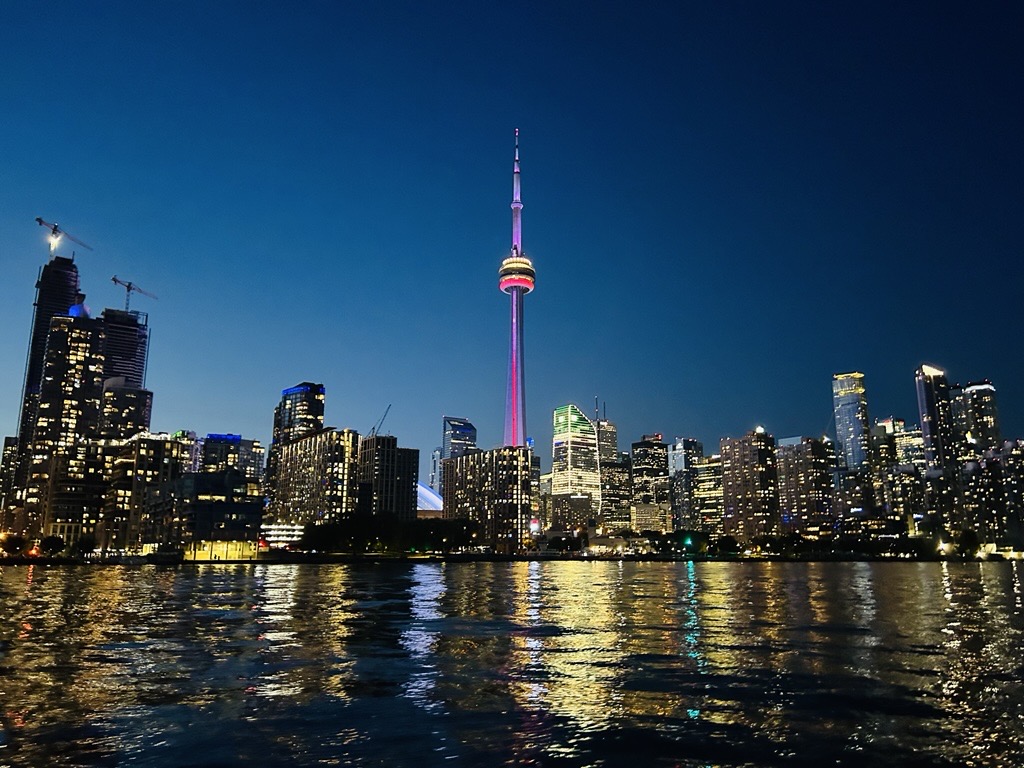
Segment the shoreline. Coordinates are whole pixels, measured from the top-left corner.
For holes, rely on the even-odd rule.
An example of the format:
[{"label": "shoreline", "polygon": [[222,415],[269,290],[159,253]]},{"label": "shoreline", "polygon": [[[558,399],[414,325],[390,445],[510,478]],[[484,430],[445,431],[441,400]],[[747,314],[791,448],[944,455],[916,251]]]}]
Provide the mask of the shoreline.
[{"label": "shoreline", "polygon": [[160,566],[165,567],[223,565],[326,565],[448,563],[492,562],[497,563],[526,562],[547,562],[560,563],[583,562],[704,563],[726,562],[747,563],[834,563],[840,562],[929,563],[947,562],[958,563],[1009,562],[1020,558],[999,556],[983,558],[935,557],[918,557],[912,558],[840,553],[828,555],[788,556],[775,555],[753,556],[704,556],[682,557],[651,555],[617,556],[577,556],[469,554],[427,555],[364,555],[341,553],[328,554],[314,553],[277,553],[273,556],[249,559],[190,560],[147,556],[133,556],[102,558],[85,558],[28,556],[0,558],[0,566],[76,566]]}]

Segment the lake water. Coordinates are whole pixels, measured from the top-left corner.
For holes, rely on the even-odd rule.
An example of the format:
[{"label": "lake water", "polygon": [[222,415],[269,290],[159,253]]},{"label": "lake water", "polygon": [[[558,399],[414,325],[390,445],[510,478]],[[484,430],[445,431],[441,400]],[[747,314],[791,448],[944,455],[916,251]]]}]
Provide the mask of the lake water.
[{"label": "lake water", "polygon": [[0,583],[0,766],[491,766],[500,765],[583,766],[1024,765],[1024,563],[634,563],[555,562],[157,567],[1,567]]}]

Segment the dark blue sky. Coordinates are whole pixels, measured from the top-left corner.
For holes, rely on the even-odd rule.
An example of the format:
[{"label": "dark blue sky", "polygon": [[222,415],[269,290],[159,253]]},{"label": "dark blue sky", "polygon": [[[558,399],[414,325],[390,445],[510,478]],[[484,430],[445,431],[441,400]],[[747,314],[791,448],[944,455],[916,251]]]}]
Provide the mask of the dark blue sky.
[{"label": "dark blue sky", "polygon": [[512,132],[521,128],[525,248],[538,269],[537,290],[526,299],[528,426],[548,464],[552,408],[573,401],[589,410],[597,393],[619,426],[622,448],[645,432],[696,436],[709,445],[762,423],[778,437],[821,433],[831,424],[831,373],[865,371],[871,415],[917,419],[912,372],[924,360],[948,369],[951,380],[993,379],[1008,436],[1024,436],[1024,370],[1020,340],[1024,149],[1020,86],[1024,13],[1020,4],[651,3],[635,8],[603,3],[432,4],[414,3],[5,3],[0,8],[0,362],[0,430],[15,432],[36,273],[48,256],[35,216],[57,222],[96,249],[77,258],[92,311],[124,303],[114,273],[160,296],[158,302],[135,296],[132,307],[148,310],[153,331],[148,384],[155,392],[153,429],[241,433],[267,442],[279,390],[307,379],[326,384],[328,424],[368,431],[391,403],[384,429],[426,455],[439,442],[442,413],[474,420],[485,448],[502,440],[509,302],[497,289],[496,270],[509,245]]}]

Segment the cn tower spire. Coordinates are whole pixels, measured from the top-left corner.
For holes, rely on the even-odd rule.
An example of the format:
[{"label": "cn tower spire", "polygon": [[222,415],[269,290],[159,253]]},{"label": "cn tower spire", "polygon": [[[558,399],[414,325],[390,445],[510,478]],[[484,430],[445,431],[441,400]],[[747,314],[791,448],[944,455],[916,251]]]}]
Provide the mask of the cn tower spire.
[{"label": "cn tower spire", "polygon": [[525,403],[525,382],[523,352],[523,297],[534,289],[535,271],[531,261],[525,255],[522,248],[521,229],[520,169],[518,135],[516,128],[513,173],[512,228],[512,242],[510,254],[502,263],[499,272],[499,290],[510,295],[511,314],[510,320],[509,378],[507,391],[504,442],[505,446],[521,446],[526,444]]},{"label": "cn tower spire", "polygon": [[522,255],[521,226],[521,218],[522,204],[520,194],[520,173],[518,127],[515,131],[515,143],[513,173],[513,199],[511,204],[512,212],[512,255]]}]

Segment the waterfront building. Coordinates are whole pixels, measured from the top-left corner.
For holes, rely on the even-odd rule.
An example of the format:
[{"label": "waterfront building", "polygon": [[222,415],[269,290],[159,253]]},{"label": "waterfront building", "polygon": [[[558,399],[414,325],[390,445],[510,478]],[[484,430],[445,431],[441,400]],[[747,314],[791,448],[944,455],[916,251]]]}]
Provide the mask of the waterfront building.
[{"label": "waterfront building", "polygon": [[832,521],[832,479],[834,468],[834,453],[828,441],[809,437],[793,437],[779,440],[776,448],[780,525],[781,533],[801,533],[812,530],[819,534],[830,526]]},{"label": "waterfront building", "polygon": [[303,382],[295,386],[282,390],[280,400],[274,411],[272,435],[264,477],[268,495],[272,498],[275,490],[278,463],[281,446],[291,441],[322,431],[324,427],[325,388],[322,383]]},{"label": "waterfront building", "polygon": [[867,469],[870,455],[870,435],[864,374],[859,372],[834,373],[832,383],[837,452],[841,467],[851,470]]},{"label": "waterfront building", "polygon": [[122,443],[113,464],[110,481],[106,486],[103,506],[95,530],[97,546],[104,552],[140,552],[142,545],[142,531],[146,522],[143,516],[147,494],[162,484],[175,480],[186,472],[192,447],[190,439],[165,433],[144,433],[137,434]]},{"label": "waterfront building", "polygon": [[919,533],[918,528],[926,510],[925,489],[921,473],[913,464],[895,464],[882,470],[880,498],[884,508],[884,518],[893,523],[893,529],[905,533]]},{"label": "waterfront building", "polygon": [[668,468],[668,449],[660,432],[643,436],[641,440],[632,444],[631,459],[631,487],[633,504],[657,504],[669,501]]},{"label": "waterfront building", "polygon": [[98,433],[104,376],[104,325],[101,319],[90,318],[81,308],[68,315],[57,315],[52,318],[46,346],[42,379],[36,399],[36,413],[30,453],[22,458],[28,462],[23,498],[28,530],[31,535],[39,535],[46,514],[47,494],[57,465],[61,463],[60,455],[69,453],[76,444]]},{"label": "waterfront building", "polygon": [[7,503],[10,495],[13,491],[18,454],[18,436],[9,436],[4,438],[2,454],[0,458],[0,532],[8,530],[6,515]]},{"label": "waterfront building", "polygon": [[722,467],[723,497],[723,533],[748,544],[757,537],[777,535],[780,531],[779,520],[779,503],[774,438],[760,426],[740,438],[722,438],[720,443]]},{"label": "waterfront building", "polygon": [[632,500],[630,457],[628,453],[620,453],[618,449],[617,429],[614,423],[603,417],[594,422],[597,434],[601,501],[601,506],[599,516],[602,527],[606,530],[620,530],[629,528],[631,524],[629,508]]},{"label": "waterfront building", "polygon": [[445,519],[464,519],[476,522],[480,527],[481,545],[488,546],[496,553],[513,554],[531,547],[532,494],[531,473],[534,464],[531,449],[527,446],[508,446],[487,451],[469,450],[464,455],[443,461],[444,483],[443,512]]},{"label": "waterfront building", "polygon": [[512,228],[512,242],[510,254],[502,263],[499,269],[499,289],[510,296],[510,335],[509,362],[504,439],[504,446],[525,446],[527,437],[525,379],[523,347],[523,298],[535,287],[535,270],[531,261],[525,254],[522,249],[520,175],[518,132],[516,128],[513,173]]},{"label": "waterfront building", "polygon": [[652,531],[659,533],[666,533],[673,530],[671,505],[665,501],[661,503],[642,503],[632,505],[630,509],[630,527],[633,531],[642,532]]},{"label": "waterfront building", "polygon": [[[32,459],[31,454],[46,355],[47,339],[53,317],[69,315],[73,307],[82,306],[85,298],[79,289],[79,273],[73,259],[56,255],[56,248],[60,235],[55,233],[50,240],[50,261],[41,268],[35,285],[36,294],[27,355],[17,438],[18,455],[13,465],[13,476],[6,504],[7,518],[4,527],[21,531],[27,524],[24,514],[25,495]],[[14,510],[21,507],[19,526],[14,523]]]},{"label": "waterfront building", "polygon": [[146,495],[141,533],[141,549],[144,554],[170,549],[180,551],[186,560],[254,560],[257,554],[263,508],[263,498],[251,496],[250,480],[237,468],[231,467],[227,469],[197,473],[190,472],[154,488]]},{"label": "waterfront building", "polygon": [[359,440],[358,455],[359,496],[358,513],[366,516],[391,518],[403,521],[416,520],[419,450],[398,447],[396,436],[372,434]]},{"label": "waterfront building", "polygon": [[570,404],[560,406],[553,411],[552,465],[552,494],[556,499],[563,496],[585,496],[589,498],[589,511],[583,516],[588,519],[596,517],[601,512],[601,480],[599,466],[598,435],[595,426],[577,406]]},{"label": "waterfront building", "polygon": [[955,458],[953,423],[949,384],[945,372],[931,365],[923,364],[915,371],[915,381],[927,470],[943,471],[950,467]]},{"label": "waterfront building", "polygon": [[1011,528],[1005,490],[1006,480],[1006,469],[1003,456],[997,451],[990,451],[987,455],[974,457],[964,461],[958,468],[958,479],[953,514],[950,523],[950,531],[956,533],[966,530],[974,531],[980,542],[1002,545],[1008,544]]},{"label": "waterfront building", "polygon": [[351,519],[357,512],[359,484],[359,434],[351,429],[338,430],[328,428],[279,444],[276,491],[269,501],[265,526],[303,526],[309,524],[333,523]]}]

